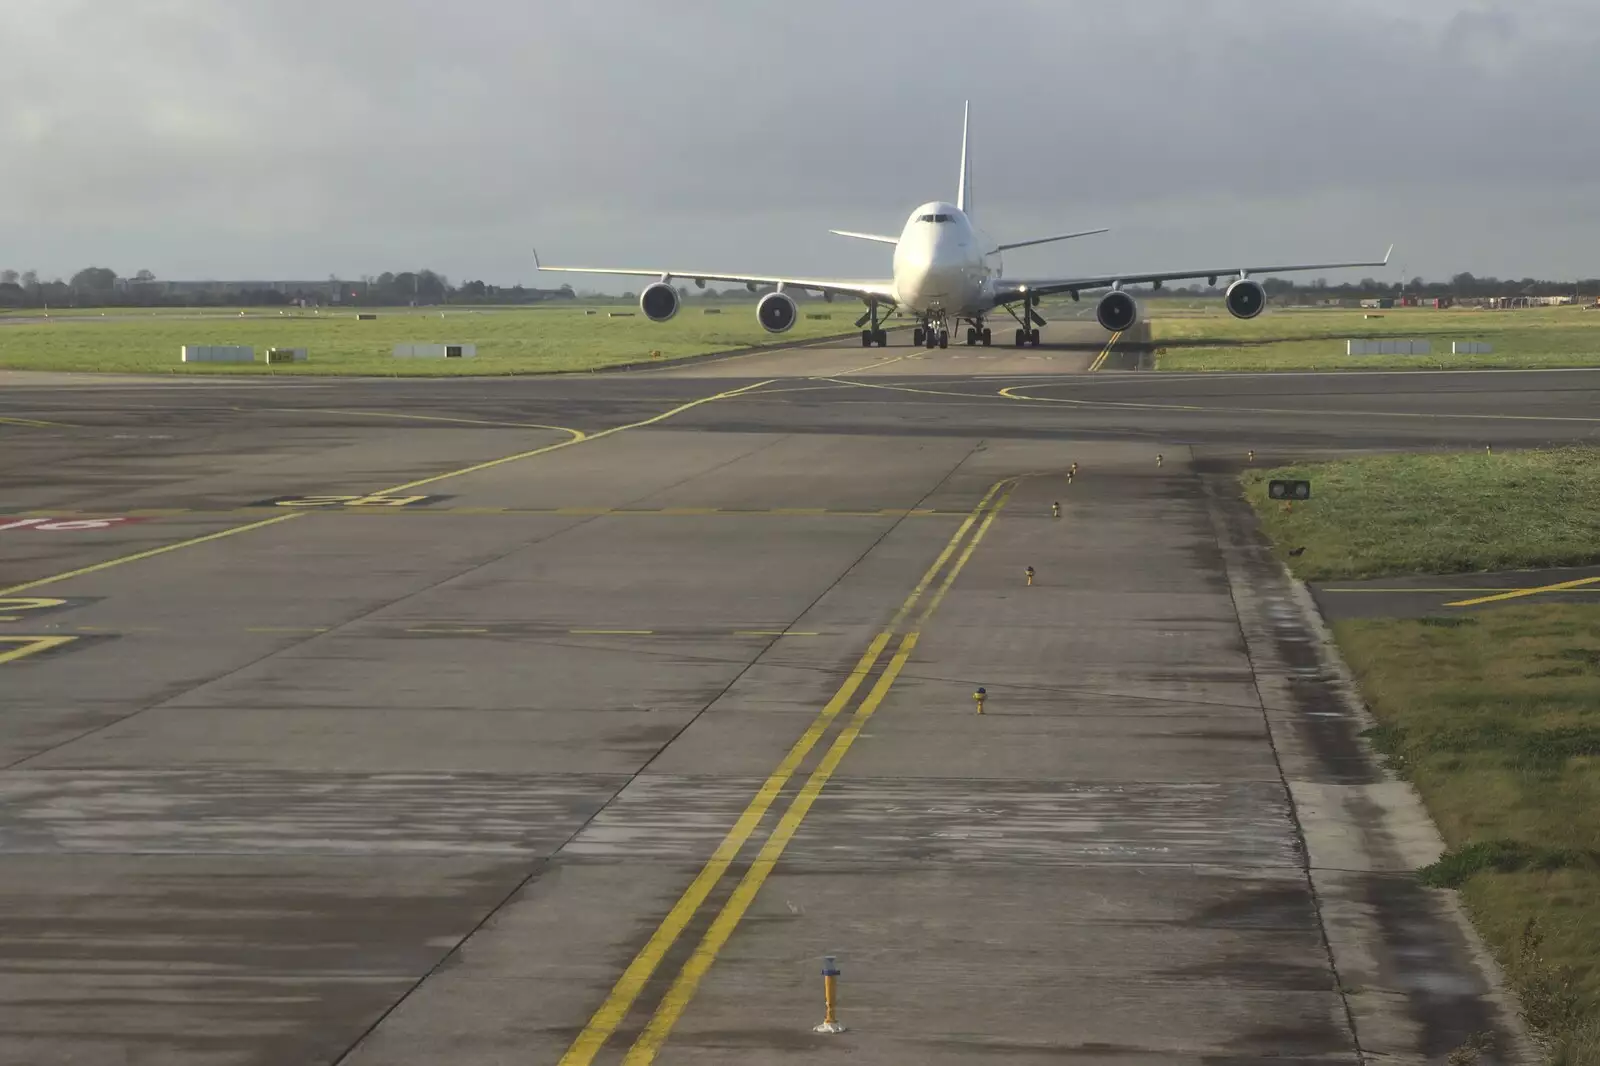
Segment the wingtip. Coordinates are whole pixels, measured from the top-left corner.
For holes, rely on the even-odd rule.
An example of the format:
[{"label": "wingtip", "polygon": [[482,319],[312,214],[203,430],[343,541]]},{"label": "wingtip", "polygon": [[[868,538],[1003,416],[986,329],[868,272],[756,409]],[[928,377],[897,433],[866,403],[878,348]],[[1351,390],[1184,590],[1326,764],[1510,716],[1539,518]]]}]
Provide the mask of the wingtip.
[{"label": "wingtip", "polygon": [[535,263],[536,269],[542,269],[536,247],[531,250]]},{"label": "wingtip", "polygon": [[1383,263],[1387,267],[1395,247],[1393,243],[1391,243],[1386,252]]}]

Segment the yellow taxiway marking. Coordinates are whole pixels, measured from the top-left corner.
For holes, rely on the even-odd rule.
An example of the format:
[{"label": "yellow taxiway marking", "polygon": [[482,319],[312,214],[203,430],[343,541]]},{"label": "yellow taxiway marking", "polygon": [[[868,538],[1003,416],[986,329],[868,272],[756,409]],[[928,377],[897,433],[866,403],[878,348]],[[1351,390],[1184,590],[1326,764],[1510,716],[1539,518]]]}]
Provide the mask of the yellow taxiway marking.
[{"label": "yellow taxiway marking", "polygon": [[318,634],[328,632],[330,627],[320,627],[309,626],[305,627],[247,627],[245,632],[260,634]]},{"label": "yellow taxiway marking", "polygon": [[[1387,594],[1408,593],[1419,593],[1442,594],[1483,592],[1488,593],[1517,592],[1530,593],[1552,591],[1550,587],[1475,586],[1471,587],[1384,588],[1322,588],[1316,591],[1327,593],[1353,594],[1368,593]],[[1582,588],[1569,591],[1600,592],[1600,588]]]},{"label": "yellow taxiway marking", "polygon": [[1090,373],[1101,369],[1119,338],[1123,335],[1123,331],[1114,331],[1103,349],[1087,368]]},{"label": "yellow taxiway marking", "polygon": [[1447,603],[1446,606],[1457,607],[1473,606],[1486,603],[1502,601],[1544,593],[1576,589],[1593,584],[1600,583],[1600,576],[1592,576],[1544,586],[1511,590],[1492,595]]},{"label": "yellow taxiway marking", "polygon": [[349,416],[374,417],[507,428],[539,429],[569,434],[573,441],[582,440],[587,436],[586,432],[570,427],[551,425],[416,414],[374,410],[303,408],[259,408],[263,410],[280,413],[331,414]]},{"label": "yellow taxiway marking", "polygon": [[37,579],[0,590],[0,596],[7,596],[46,585],[112,568],[118,566],[243,533],[302,517],[300,512],[291,512],[260,521],[230,528],[217,532],[109,560],[73,570]]},{"label": "yellow taxiway marking", "polygon": [[650,1066],[705,976],[771,873],[822,790],[886,696],[908,660],[920,636],[920,627],[931,617],[1009,497],[1010,489],[989,510],[917,620],[918,628],[906,633],[885,670],[807,779],[748,869],[674,980],[643,1031],[623,1058],[623,1066]]},{"label": "yellow taxiway marking", "polygon": [[0,416],[0,424],[22,426],[36,428],[72,428],[67,424],[48,421],[15,417]]},{"label": "yellow taxiway marking", "polygon": [[[644,420],[600,431],[542,447],[424,478],[368,494],[369,497],[395,496],[406,490],[543,454],[584,442],[655,424],[698,406],[743,394],[773,383],[776,379],[770,379],[684,403]],[[0,596],[5,596],[65,580],[98,572],[122,565],[262,528],[304,516],[304,511],[290,513],[120,557],[1,589]]]},{"label": "yellow taxiway marking", "polygon": [[[996,494],[1007,482],[992,487],[961,525],[897,611],[890,625],[876,635],[843,683],[765,781],[710,858],[634,958],[559,1061],[559,1066],[589,1066],[625,1018],[675,941],[691,921],[804,760],[872,672],[895,633],[989,507]],[[910,645],[903,641],[885,673],[871,691],[887,691],[915,640],[909,633]],[[660,1007],[650,1023],[659,1036],[649,1052],[652,1057],[681,1011],[681,1007],[664,1017]],[[713,949],[700,965],[707,968],[715,954]],[[883,695],[867,697],[874,709]],[[747,890],[752,897],[760,882]],[[817,778],[816,791],[827,778]],[[693,988],[680,1001],[686,1005]],[[805,812],[796,812],[795,825]],[[848,747],[839,748],[839,759]],[[946,584],[955,578],[952,570]]]},{"label": "yellow taxiway marking", "polygon": [[406,629],[407,633],[449,635],[470,634],[482,634],[490,632],[488,628],[472,627],[415,627]]},{"label": "yellow taxiway marking", "polygon": [[395,495],[426,485],[480,471],[628,431],[656,424],[699,406],[744,394],[773,383],[778,379],[769,379],[760,382],[693,400],[641,421],[614,427],[553,444],[393,486],[371,494],[380,496]]},{"label": "yellow taxiway marking", "polygon": [[572,635],[653,635],[655,631],[646,629],[569,629],[568,633]]},{"label": "yellow taxiway marking", "polygon": [[1030,386],[1019,386],[1001,388],[996,394],[1011,401],[1069,405],[1087,408],[1115,408],[1212,413],[1217,414],[1271,414],[1301,416],[1320,416],[1465,420],[1498,420],[1544,422],[1569,422],[1592,423],[1600,422],[1600,416],[1557,416],[1484,413],[1389,411],[1373,410],[1344,410],[1313,408],[1266,408],[1080,399],[1031,395],[1017,391]]},{"label": "yellow taxiway marking", "polygon": [[852,374],[879,367],[892,364],[922,354],[921,350],[917,350],[848,369],[838,372],[842,375]]},{"label": "yellow taxiway marking", "polygon": [[783,637],[814,636],[820,636],[819,632],[813,631],[763,630],[736,630],[733,635],[740,636]]},{"label": "yellow taxiway marking", "polygon": [[[61,646],[78,639],[70,636],[0,636],[0,664],[10,663],[34,654]],[[9,650],[5,650],[6,645],[17,645]]]}]

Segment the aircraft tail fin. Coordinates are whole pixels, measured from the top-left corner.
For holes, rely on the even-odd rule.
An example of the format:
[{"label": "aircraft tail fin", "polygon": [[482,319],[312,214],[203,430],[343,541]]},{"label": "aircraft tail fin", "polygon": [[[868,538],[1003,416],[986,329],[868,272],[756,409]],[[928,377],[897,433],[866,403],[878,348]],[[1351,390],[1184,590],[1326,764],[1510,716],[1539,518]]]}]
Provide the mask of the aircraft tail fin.
[{"label": "aircraft tail fin", "polygon": [[956,201],[957,208],[971,216],[971,183],[969,165],[968,128],[969,101],[964,101],[962,142],[960,168]]}]

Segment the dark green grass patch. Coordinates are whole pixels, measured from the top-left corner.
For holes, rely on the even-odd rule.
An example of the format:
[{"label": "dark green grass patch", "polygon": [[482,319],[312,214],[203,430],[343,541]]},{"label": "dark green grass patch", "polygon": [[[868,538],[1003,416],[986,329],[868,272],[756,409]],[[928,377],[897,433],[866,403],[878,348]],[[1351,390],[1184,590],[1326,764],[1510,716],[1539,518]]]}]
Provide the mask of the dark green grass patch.
[{"label": "dark green grass patch", "polygon": [[[1412,454],[1371,457],[1247,472],[1243,479],[1247,498],[1257,507],[1266,530],[1296,575],[1307,581],[1403,574],[1431,574],[1585,564],[1600,561],[1600,449],[1572,447],[1499,453]],[[1274,478],[1309,479],[1313,484],[1313,497],[1286,510],[1267,497],[1267,482]],[[1305,549],[1295,557],[1287,554],[1293,548]]]}]

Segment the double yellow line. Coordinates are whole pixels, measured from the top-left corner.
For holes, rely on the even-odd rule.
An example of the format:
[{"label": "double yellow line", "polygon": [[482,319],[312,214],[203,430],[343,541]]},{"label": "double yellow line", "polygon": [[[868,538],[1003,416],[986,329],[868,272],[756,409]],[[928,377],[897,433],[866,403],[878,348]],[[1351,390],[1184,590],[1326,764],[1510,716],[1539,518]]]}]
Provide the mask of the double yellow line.
[{"label": "double yellow line", "polygon": [[1110,337],[1107,344],[1088,368],[1088,372],[1094,372],[1100,370],[1111,352],[1115,344],[1122,336],[1124,331],[1115,331]]},{"label": "double yellow line", "polygon": [[[934,613],[1015,489],[1015,478],[996,483],[966,517],[885,628],[876,635],[840,687],[762,785],[713,854],[615,984],[611,991],[560,1060],[560,1066],[589,1066],[630,1012],[670,949],[716,887],[809,754],[871,676],[891,642],[899,635],[898,645],[874,683],[836,736],[761,846],[759,852],[673,980],[646,1025],[623,1059],[623,1066],[646,1066],[654,1060],[703,979],[795,834],[816,799],[899,676],[916,645],[921,628]],[[926,596],[926,602],[908,630],[905,626]]]}]

